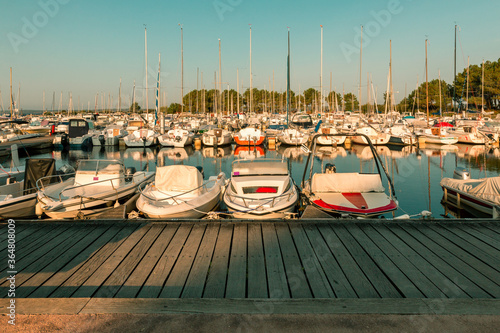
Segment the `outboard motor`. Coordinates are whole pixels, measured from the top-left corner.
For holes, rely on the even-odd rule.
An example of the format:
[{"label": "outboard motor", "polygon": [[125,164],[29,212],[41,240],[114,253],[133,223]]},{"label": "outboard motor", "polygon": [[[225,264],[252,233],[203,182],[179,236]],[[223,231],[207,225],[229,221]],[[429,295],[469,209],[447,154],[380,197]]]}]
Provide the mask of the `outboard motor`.
[{"label": "outboard motor", "polygon": [[61,136],[61,144],[64,148],[65,147],[69,145],[69,139],[68,134],[64,133]]},{"label": "outboard motor", "polygon": [[334,164],[328,163],[325,166],[325,173],[336,173],[336,166]]},{"label": "outboard motor", "polygon": [[134,167],[127,167],[125,170],[125,181],[131,181],[133,177],[133,176],[136,172],[136,168]]},{"label": "outboard motor", "polygon": [[175,139],[176,142],[180,142],[181,140],[181,136],[176,136]]},{"label": "outboard motor", "polygon": [[99,135],[98,139],[101,144],[101,145],[105,145],[105,139],[104,135],[100,134],[102,135]]},{"label": "outboard motor", "polygon": [[453,173],[453,179],[458,179],[465,180],[470,179],[470,173],[467,169],[463,168],[455,168],[454,172]]},{"label": "outboard motor", "polygon": [[69,164],[65,164],[57,170],[57,173],[60,174],[64,175],[65,174],[74,174],[76,172],[74,168],[70,165]]}]

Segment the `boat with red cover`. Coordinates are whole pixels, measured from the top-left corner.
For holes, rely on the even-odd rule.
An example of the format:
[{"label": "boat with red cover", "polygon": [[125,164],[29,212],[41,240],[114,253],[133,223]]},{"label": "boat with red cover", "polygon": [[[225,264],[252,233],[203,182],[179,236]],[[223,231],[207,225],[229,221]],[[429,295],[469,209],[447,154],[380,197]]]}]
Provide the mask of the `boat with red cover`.
[{"label": "boat with red cover", "polygon": [[[314,172],[314,153],[316,150],[316,142],[319,137],[326,134],[318,134],[313,137],[309,148],[303,147],[309,151],[302,181],[302,190],[307,202],[314,207],[335,216],[373,217],[395,211],[398,207],[394,189],[391,179],[373,145],[368,137],[358,133],[354,135],[360,135],[364,136],[370,147],[372,152],[378,173],[337,172],[335,165],[331,164],[326,164],[325,169],[319,172]],[[385,189],[382,183],[382,170],[389,182],[390,188],[390,195],[385,194]],[[309,165],[309,178],[305,179],[308,172]],[[341,134],[328,134],[334,136]],[[346,134],[350,136],[353,134]]]}]

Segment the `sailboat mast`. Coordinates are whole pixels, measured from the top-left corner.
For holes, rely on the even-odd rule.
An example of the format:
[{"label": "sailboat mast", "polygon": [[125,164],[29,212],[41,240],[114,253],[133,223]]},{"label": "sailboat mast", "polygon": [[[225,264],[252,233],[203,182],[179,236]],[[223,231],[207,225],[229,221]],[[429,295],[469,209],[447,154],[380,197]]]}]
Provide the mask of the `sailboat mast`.
[{"label": "sailboat mast", "polygon": [[322,77],[323,71],[323,27],[324,26],[320,25],[321,29],[321,47],[320,66],[320,113],[322,116],[323,112],[323,75]]},{"label": "sailboat mast", "polygon": [[469,108],[468,102],[469,86],[469,77],[470,71],[469,73],[470,67],[470,61],[469,63],[470,58],[468,55],[467,75],[467,79],[466,96],[466,112]]},{"label": "sailboat mast", "polygon": [[429,124],[429,105],[428,86],[428,72],[427,53],[427,38],[425,41],[425,55],[426,59],[425,59],[426,77],[426,101],[427,119],[427,127]]},{"label": "sailboat mast", "polygon": [[442,117],[442,100],[441,83],[440,70],[438,71],[439,81],[439,93],[440,109],[440,117]]},{"label": "sailboat mast", "polygon": [[118,112],[121,112],[121,88],[122,78],[120,78],[119,93],[118,108]]},{"label": "sailboat mast", "polygon": [[135,112],[135,106],[136,102],[135,99],[136,101],[135,96],[135,81],[134,79],[133,92],[133,96],[132,109],[134,114]]},{"label": "sailboat mast", "polygon": [[457,26],[455,23],[455,29],[454,50],[454,70],[453,89],[453,97],[452,106],[452,110],[455,111],[455,107],[454,105],[456,98],[456,86],[455,82],[456,78],[456,48],[457,30]]},{"label": "sailboat mast", "polygon": [[287,103],[286,107],[287,111],[287,127],[288,129],[289,119],[289,114],[290,94],[290,30],[288,27],[288,46],[287,65]]},{"label": "sailboat mast", "polygon": [[221,110],[221,115],[223,110],[222,106],[224,101],[224,99],[222,95],[222,81],[221,62],[221,42],[220,38],[218,39],[219,45],[219,80],[218,85],[219,95],[221,98],[221,104],[220,102]]},{"label": "sailboat mast", "polygon": [[146,93],[145,91],[146,101],[146,119],[148,125],[149,123],[149,117],[148,98],[148,74],[147,55],[147,29],[145,26],[145,85]]},{"label": "sailboat mast", "polygon": [[12,67],[10,67],[10,108],[11,120],[13,120],[13,104],[12,87]]},{"label": "sailboat mast", "polygon": [[250,90],[249,95],[250,99],[249,104],[249,111],[252,112],[253,100],[253,91],[252,85],[253,81],[252,74],[252,34],[251,23],[250,26],[250,51],[249,56],[250,62],[249,60],[250,68]]},{"label": "sailboat mast", "polygon": [[362,82],[362,42],[363,30],[363,26],[361,26],[361,31],[360,50],[360,70],[359,89],[359,109],[361,113],[362,111],[361,102],[362,96],[362,92],[361,88]]},{"label": "sailboat mast", "polygon": [[183,113],[183,95],[184,97],[183,90],[184,86],[183,77],[183,28],[182,24],[179,23],[178,25],[180,26],[181,32],[181,102],[180,100],[181,108],[181,113]]},{"label": "sailboat mast", "polygon": [[482,106],[482,113],[484,113],[484,60],[483,58],[482,69],[482,104],[481,102]]},{"label": "sailboat mast", "polygon": [[239,97],[240,99],[239,86],[239,70],[237,67],[237,112],[239,116],[240,110],[240,102]]}]

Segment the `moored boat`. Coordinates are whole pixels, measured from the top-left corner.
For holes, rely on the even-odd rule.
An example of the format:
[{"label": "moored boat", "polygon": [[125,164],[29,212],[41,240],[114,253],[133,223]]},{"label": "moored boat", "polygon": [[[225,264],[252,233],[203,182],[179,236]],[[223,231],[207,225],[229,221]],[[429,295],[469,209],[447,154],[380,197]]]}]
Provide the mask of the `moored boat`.
[{"label": "moored boat", "polygon": [[43,186],[43,182],[48,177],[42,178],[37,181],[39,211],[52,218],[71,218],[82,217],[98,213],[125,201],[136,192],[138,187],[153,179],[154,172],[137,171],[133,168],[126,168],[120,160],[80,160],[74,177],[47,187]]},{"label": "moored boat", "polygon": [[289,214],[294,212],[299,198],[299,193],[288,169],[286,160],[268,159],[254,159],[252,160],[237,160],[233,161],[231,178],[224,193],[224,202],[234,218],[249,219],[261,219],[284,218]]},{"label": "moored boat", "polygon": [[225,184],[225,176],[222,172],[217,176],[212,176],[206,181],[203,180],[203,175],[198,168],[192,166],[178,165],[169,165],[171,166],[157,167],[156,172],[155,181],[140,191],[141,194],[136,203],[138,210],[150,218],[201,218],[216,207],[219,203],[222,189]]},{"label": "moored boat", "polygon": [[[318,137],[325,134],[318,134],[313,137],[309,150],[309,153],[305,168],[302,184],[303,193],[308,203],[314,207],[327,213],[334,216],[374,217],[386,213],[395,211],[398,207],[398,203],[396,199],[394,190],[391,179],[387,173],[376,150],[367,136],[362,134],[355,134],[363,136],[368,143],[377,167],[378,173],[337,172],[335,165],[327,164],[321,172],[313,172],[314,168],[314,153],[316,149],[316,142]],[[386,177],[389,181],[390,187],[390,195],[386,194],[382,182],[381,168],[383,169]],[[306,174],[309,169],[309,176],[306,180]]]}]

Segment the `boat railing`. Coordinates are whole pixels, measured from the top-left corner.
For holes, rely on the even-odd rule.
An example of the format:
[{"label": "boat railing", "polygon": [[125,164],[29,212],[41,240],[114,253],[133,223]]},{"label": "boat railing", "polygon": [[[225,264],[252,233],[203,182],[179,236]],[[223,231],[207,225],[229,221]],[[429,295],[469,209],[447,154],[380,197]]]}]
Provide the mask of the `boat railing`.
[{"label": "boat railing", "polygon": [[[94,181],[92,183],[82,184],[77,185],[64,188],[59,194],[58,198],[54,198],[46,193],[44,195],[54,200],[62,201],[62,194],[69,190],[91,186],[100,183],[105,183],[110,182],[113,190],[117,192],[118,190],[115,185],[113,181],[118,180],[123,180],[127,181],[127,179],[135,185],[135,174],[132,175],[120,175],[120,176],[104,180]],[[69,176],[76,175],[76,173],[72,173],[70,174],[58,175],[42,177],[43,178],[38,179],[36,183],[38,191],[46,189],[42,181],[40,189],[39,182],[43,179],[48,179],[52,177],[59,177],[59,183],[62,183],[68,179],[63,180],[62,176]],[[54,183],[50,183],[50,185],[54,185]]]},{"label": "boat railing", "polygon": [[190,190],[174,195],[170,195],[167,193],[161,190],[157,189],[158,192],[167,195],[167,197],[158,199],[159,198],[154,198],[145,193],[143,188],[139,188],[139,193],[145,197],[146,198],[152,201],[165,201],[171,199],[173,199],[176,204],[179,204],[178,200],[177,202],[178,197],[183,196],[187,194],[203,188],[207,191],[208,191],[208,185],[214,183],[215,183],[220,180],[222,176],[220,175],[215,179],[210,179],[206,182],[199,186]]},{"label": "boat railing", "polygon": [[243,202],[246,208],[251,208],[250,205],[253,202],[257,201],[262,202],[260,201],[264,201],[266,202],[260,204],[259,207],[271,202],[271,207],[274,207],[275,204],[283,198],[286,198],[287,201],[290,201],[290,198],[293,196],[294,192],[293,190],[288,193],[284,193],[277,196],[262,198],[251,198],[238,195],[234,194],[231,194],[226,188],[226,194],[230,200],[234,202],[234,199],[241,199]]}]

